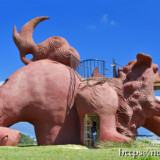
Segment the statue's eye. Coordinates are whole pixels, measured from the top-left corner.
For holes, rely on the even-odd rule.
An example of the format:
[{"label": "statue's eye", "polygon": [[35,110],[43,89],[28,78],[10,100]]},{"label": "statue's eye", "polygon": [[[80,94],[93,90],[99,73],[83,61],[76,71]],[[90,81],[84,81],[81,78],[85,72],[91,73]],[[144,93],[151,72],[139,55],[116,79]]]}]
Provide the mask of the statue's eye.
[{"label": "statue's eye", "polygon": [[154,67],[153,70],[155,74],[158,70],[158,67]]}]

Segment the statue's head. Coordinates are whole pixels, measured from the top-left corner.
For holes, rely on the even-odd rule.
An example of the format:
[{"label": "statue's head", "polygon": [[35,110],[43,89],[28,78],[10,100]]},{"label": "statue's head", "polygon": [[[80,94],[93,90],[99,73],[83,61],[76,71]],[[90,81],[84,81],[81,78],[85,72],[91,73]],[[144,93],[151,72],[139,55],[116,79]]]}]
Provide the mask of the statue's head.
[{"label": "statue's head", "polygon": [[[148,55],[141,53],[139,53],[136,60],[131,61],[124,67],[119,69],[118,77],[122,80],[123,84],[123,89],[122,87],[123,92],[123,96],[129,107],[129,108],[122,112],[124,113],[122,114],[128,116],[128,121],[129,119],[131,120],[130,125],[129,127],[131,131],[135,132],[137,128],[143,125],[145,121],[146,118],[156,115],[160,115],[160,101],[155,97],[154,90],[154,84],[159,83],[160,83],[160,72],[158,72],[158,65],[152,63],[152,58]],[[119,111],[118,113],[120,117],[121,115],[121,111]],[[123,115],[122,121],[123,121],[124,117]],[[123,123],[124,122],[121,122],[122,125]],[[129,114],[130,111],[130,116]]]},{"label": "statue's head", "polygon": [[[127,65],[122,68],[119,68],[119,72],[118,74],[119,78],[123,79],[125,81],[123,82],[136,81],[152,81],[152,83],[158,83],[160,79],[160,73],[158,71],[158,65],[152,63],[152,58],[148,55],[142,53],[138,53],[140,54],[137,54],[137,59],[129,62]],[[148,77],[151,76],[153,77]]]},{"label": "statue's head", "polygon": [[[15,43],[19,50],[21,59],[23,63],[28,64],[31,62],[43,59],[48,59],[56,61],[62,63],[71,67],[75,69],[76,68],[78,67],[80,58],[78,52],[72,47],[71,47],[65,39],[61,37],[55,36],[49,38],[43,42],[39,44],[35,44],[32,37],[34,29],[40,22],[44,20],[49,19],[49,17],[38,17],[33,19],[24,25],[21,30],[19,34],[17,31],[16,26],[14,26],[13,34],[13,38]],[[29,54],[33,54],[33,58],[31,60],[26,58],[25,56]]]}]

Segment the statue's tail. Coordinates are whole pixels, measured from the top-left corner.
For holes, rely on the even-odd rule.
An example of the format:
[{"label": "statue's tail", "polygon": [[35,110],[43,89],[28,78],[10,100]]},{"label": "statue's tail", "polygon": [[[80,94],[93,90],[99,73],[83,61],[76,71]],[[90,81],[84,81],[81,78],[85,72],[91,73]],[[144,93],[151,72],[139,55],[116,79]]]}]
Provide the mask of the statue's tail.
[{"label": "statue's tail", "polygon": [[35,48],[36,46],[36,44],[34,43],[32,35],[33,35],[33,32],[35,28],[40,22],[44,20],[49,19],[49,17],[41,16],[43,17],[38,17],[33,19],[25,24],[22,28],[19,34],[17,31],[16,26],[14,26],[13,33],[13,38],[15,43],[19,50],[21,59],[23,63],[27,64],[31,62],[34,58],[34,56],[32,60],[27,59],[25,56],[28,54],[32,54],[34,46]]}]

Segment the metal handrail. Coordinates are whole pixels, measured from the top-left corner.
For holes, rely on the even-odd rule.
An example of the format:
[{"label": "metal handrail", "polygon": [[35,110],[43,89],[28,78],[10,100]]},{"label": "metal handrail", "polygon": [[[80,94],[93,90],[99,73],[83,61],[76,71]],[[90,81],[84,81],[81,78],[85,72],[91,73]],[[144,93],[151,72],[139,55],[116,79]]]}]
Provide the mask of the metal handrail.
[{"label": "metal handrail", "polygon": [[[113,63],[110,68],[105,68],[105,62],[104,60],[96,59],[90,59],[84,60],[80,62],[75,56],[71,55],[71,60],[70,64],[71,62],[71,67],[73,68],[74,66],[78,66],[75,70],[79,76],[78,76],[80,79],[81,80],[87,79],[85,80],[90,79],[90,78],[94,71],[96,67],[98,67],[99,73],[99,74],[103,76],[99,76],[99,75],[96,77],[92,77],[94,80],[94,78],[96,79],[98,78],[104,80],[104,76],[105,78],[106,76],[107,75],[113,74],[113,77],[117,77],[118,73],[117,75],[117,66],[119,66],[124,67],[124,66],[118,63],[117,64],[113,58]],[[108,72],[110,73],[105,73]],[[73,67],[72,66],[73,64]],[[112,72],[109,72],[110,71]]]}]

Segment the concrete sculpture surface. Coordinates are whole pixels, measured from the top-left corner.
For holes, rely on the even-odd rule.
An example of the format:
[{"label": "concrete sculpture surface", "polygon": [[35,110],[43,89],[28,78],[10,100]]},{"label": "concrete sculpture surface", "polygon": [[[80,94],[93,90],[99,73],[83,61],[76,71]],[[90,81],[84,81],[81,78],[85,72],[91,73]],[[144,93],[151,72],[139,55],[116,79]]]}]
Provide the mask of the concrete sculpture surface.
[{"label": "concrete sculpture surface", "polygon": [[7,82],[0,88],[1,95],[0,104],[0,126],[10,126],[20,121],[26,121],[34,125],[37,139],[39,145],[59,144],[74,143],[79,143],[79,123],[78,118],[75,107],[73,105],[77,91],[79,81],[78,77],[72,77],[75,84],[71,84],[71,77],[74,73],[72,69],[60,63],[49,60],[38,60],[40,61],[33,62],[21,68],[9,77]]},{"label": "concrete sculpture surface", "polygon": [[[152,63],[152,59],[150,56],[142,54],[138,54],[137,56],[137,60],[132,61],[127,64],[124,68],[120,69],[119,70],[119,78],[117,79],[120,79],[123,85],[121,89],[115,89],[119,95],[119,103],[120,105],[117,112],[117,120],[118,118],[117,129],[118,131],[123,134],[131,137],[135,137],[138,133],[137,134],[137,129],[142,126],[148,129],[154,133],[160,136],[160,132],[158,132],[158,125],[155,129],[155,123],[153,123],[154,121],[157,122],[159,121],[155,119],[159,116],[160,112],[160,101],[155,97],[154,90],[154,84],[160,82],[160,72],[158,72],[158,65]],[[148,122],[151,120],[152,122]]]},{"label": "concrete sculpture surface", "polygon": [[157,127],[160,121],[159,117],[160,105],[160,101],[155,97],[154,90],[154,84],[160,82],[160,74],[158,71],[158,65],[152,63],[152,60],[150,56],[140,53],[137,55],[137,59],[130,62],[124,67],[119,69],[118,78],[106,79],[104,84],[100,84],[96,85],[95,80],[91,80],[92,86],[84,85],[77,95],[77,102],[76,100],[77,110],[80,118],[81,126],[81,142],[84,138],[84,123],[83,119],[84,115],[88,113],[92,113],[96,114],[100,116],[100,139],[103,140],[122,142],[131,140],[130,138],[137,136],[137,129],[142,126],[150,130],[156,134],[160,136],[160,131]]},{"label": "concrete sculpture surface", "polygon": [[[141,125],[152,131],[156,134],[160,136],[160,130],[153,124],[160,124],[160,101],[155,98],[153,86],[154,84],[160,82],[160,74],[158,71],[158,66],[152,63],[152,59],[150,56],[140,53],[137,55],[137,59],[130,62],[124,67],[119,69],[118,78],[114,78],[110,79],[106,78],[102,81],[99,79],[93,79],[98,75],[98,69],[92,74],[93,78],[85,81],[81,82],[78,75],[74,69],[78,66],[78,63],[71,67],[69,55],[72,55],[79,60],[79,55],[77,51],[69,46],[67,41],[62,38],[52,37],[37,45],[34,44],[32,37],[34,27],[41,21],[49,17],[38,17],[27,23],[18,34],[14,26],[13,38],[20,52],[21,60],[27,65],[21,68],[9,77],[5,84],[0,87],[0,126],[4,127],[8,127],[20,121],[25,121],[34,125],[38,145],[69,144],[75,144],[84,143],[84,118],[85,114],[97,114],[100,119],[100,141],[111,141],[122,142],[131,141],[137,134],[137,130]],[[26,60],[25,55],[32,52],[34,58],[31,60]],[[50,45],[50,43],[56,45]]]},{"label": "concrete sculpture surface", "polygon": [[[24,25],[21,30],[19,34],[17,31],[16,26],[14,26],[13,35],[13,37],[14,41],[18,48],[20,52],[20,56],[22,61],[24,64],[28,64],[31,62],[38,60],[44,59],[48,59],[52,60],[57,61],[66,65],[71,66],[70,61],[70,56],[73,55],[79,62],[80,58],[79,55],[75,49],[73,47],[69,46],[68,42],[63,38],[62,37],[54,36],[49,38],[43,42],[39,44],[36,45],[33,40],[32,35],[35,27],[41,22],[47,19],[49,19],[49,17],[38,17],[33,19]],[[29,54],[33,54],[33,58],[30,60],[25,57],[25,56]],[[78,63],[76,65],[72,67],[77,68]]]},{"label": "concrete sculpture surface", "polygon": [[0,127],[0,146],[17,146],[20,139],[20,131],[18,131],[8,128],[4,127]]}]

